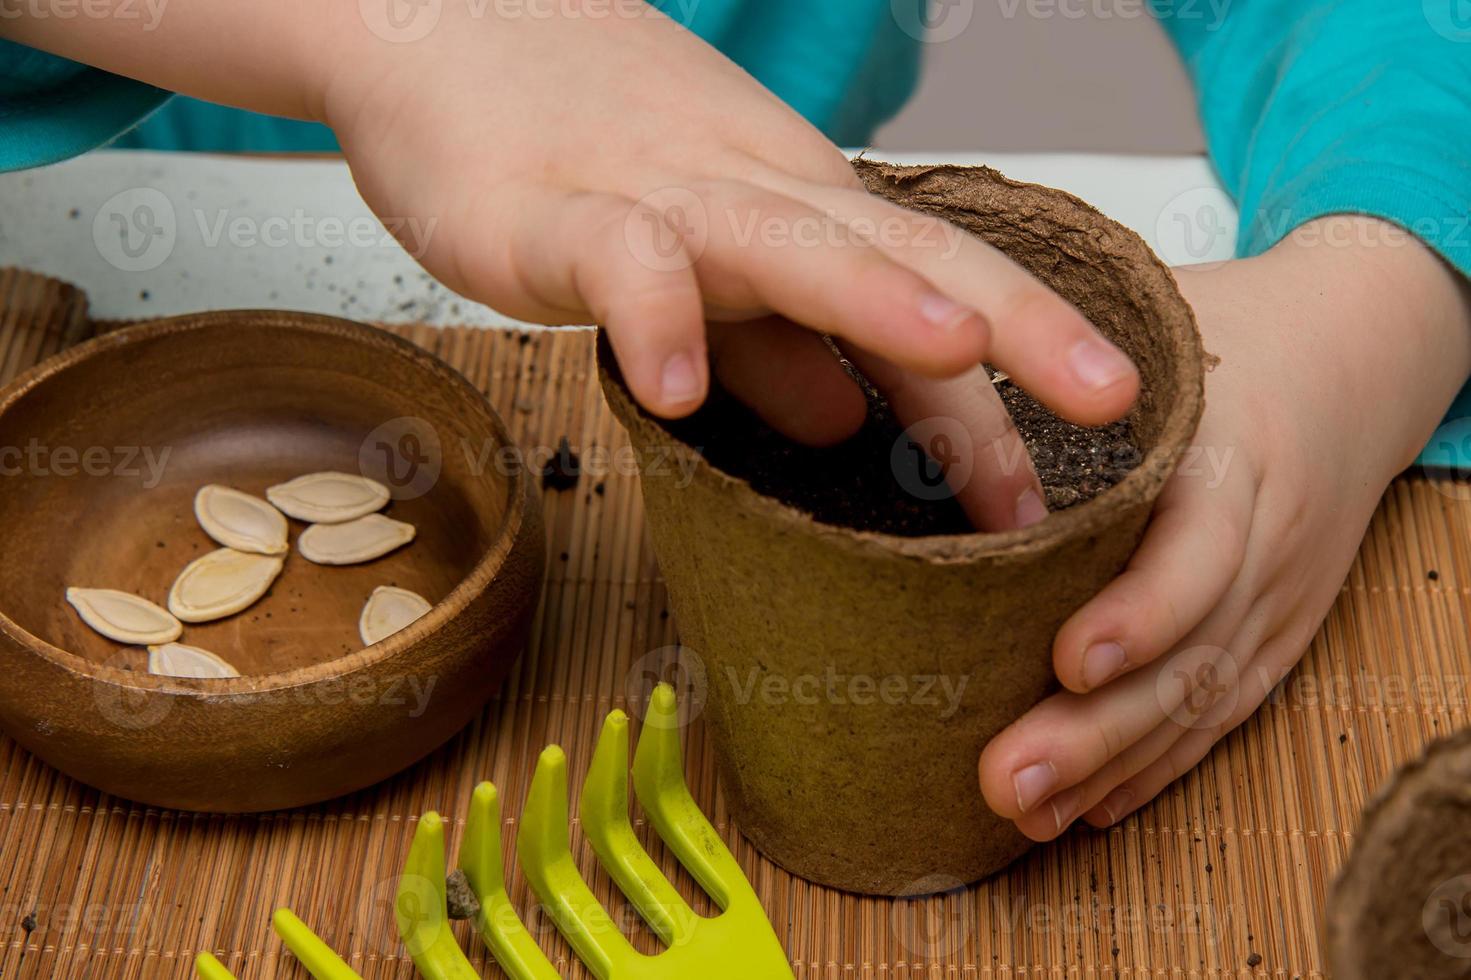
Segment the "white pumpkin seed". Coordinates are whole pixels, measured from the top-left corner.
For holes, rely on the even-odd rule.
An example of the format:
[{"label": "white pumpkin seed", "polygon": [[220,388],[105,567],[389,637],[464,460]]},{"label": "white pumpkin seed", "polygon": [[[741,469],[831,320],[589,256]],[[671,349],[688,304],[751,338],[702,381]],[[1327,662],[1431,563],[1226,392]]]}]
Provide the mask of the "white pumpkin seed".
[{"label": "white pumpkin seed", "polygon": [[333,524],[347,522],[381,510],[390,500],[390,492],[385,486],[362,476],[338,472],[322,472],[302,476],[283,484],[271,487],[265,493],[273,505],[288,516],[304,521],[321,524]]},{"label": "white pumpkin seed", "polygon": [[175,581],[168,599],[169,609],[179,620],[192,623],[207,622],[237,613],[253,604],[266,593],[283,568],[284,561],[281,557],[249,554],[226,547],[200,557],[188,565]]},{"label": "white pumpkin seed", "polygon": [[374,513],[346,523],[332,524],[316,524],[302,532],[298,539],[298,549],[302,556],[315,563],[327,565],[350,565],[374,560],[412,541],[416,533],[415,526]]},{"label": "white pumpkin seed", "polygon": [[365,646],[371,646],[404,629],[424,616],[432,607],[428,601],[412,591],[391,586],[380,586],[374,590],[364,607],[360,616],[359,625],[360,636]]},{"label": "white pumpkin seed", "polygon": [[202,529],[219,544],[239,551],[268,555],[284,555],[288,549],[288,527],[285,515],[264,500],[223,485],[207,485],[196,493],[194,510]]},{"label": "white pumpkin seed", "polygon": [[238,670],[214,653],[195,647],[179,643],[149,646],[148,672],[154,675],[199,678],[219,678],[240,677]]},{"label": "white pumpkin seed", "polygon": [[177,639],[182,634],[182,624],[166,610],[136,595],[111,589],[74,588],[67,588],[66,598],[86,624],[104,636],[121,643],[145,645],[167,643]]}]

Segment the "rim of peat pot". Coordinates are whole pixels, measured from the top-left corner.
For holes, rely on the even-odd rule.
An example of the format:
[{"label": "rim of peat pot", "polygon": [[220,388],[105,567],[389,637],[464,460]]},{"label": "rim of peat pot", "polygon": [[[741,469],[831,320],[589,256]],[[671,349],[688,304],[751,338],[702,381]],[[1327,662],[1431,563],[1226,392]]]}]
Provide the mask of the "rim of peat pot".
[{"label": "rim of peat pot", "polygon": [[[271,715],[271,694],[291,698],[293,690],[322,690],[327,708],[339,704],[325,700],[324,684],[382,683],[411,676],[422,660],[434,676],[475,670],[491,696],[516,658],[502,655],[510,642],[523,643],[540,591],[545,558],[540,508],[523,465],[496,481],[506,509],[489,523],[453,587],[419,620],[369,647],[355,642],[349,650],[295,667],[225,678],[172,677],[124,668],[79,655],[24,628],[0,601],[0,638],[49,666],[53,683],[64,677],[121,695],[165,699],[179,711],[210,712],[236,705],[241,713],[258,704]],[[305,775],[329,765],[346,734],[333,728],[313,728],[317,741],[289,747],[301,750],[295,778],[251,792],[250,779],[269,780],[257,767],[272,746],[244,745],[241,772],[221,777],[223,803],[211,803],[202,777],[173,776],[167,760],[143,768],[170,772],[165,789],[142,787],[133,793],[79,770],[100,768],[84,760],[85,747],[118,724],[71,736],[53,750],[32,746],[30,739],[18,739],[26,749],[80,781],[142,803],[196,811],[248,812],[308,805],[377,783],[427,755],[464,726],[485,701],[469,709],[469,692],[424,693],[426,712],[394,720],[366,709],[353,715],[375,746],[399,732],[399,758],[383,760],[381,770],[364,779],[338,764],[337,781],[321,792],[303,788]],[[331,369],[331,341],[342,341],[364,357],[402,363],[408,376],[446,398],[443,403],[505,447],[515,444],[503,419],[483,392],[441,358],[381,328],[329,316],[274,310],[240,309],[193,313],[119,328],[53,355],[0,390],[0,419],[70,369],[130,347],[141,349],[176,336],[248,329],[319,340],[320,347],[306,347]],[[470,620],[482,618],[499,608],[500,625],[484,638],[459,636]],[[358,374],[348,363],[335,369],[346,377],[374,385],[382,375]],[[26,717],[25,707],[3,706],[6,717]],[[363,749],[340,754],[362,764]],[[229,747],[211,751],[228,766]],[[371,765],[358,765],[358,772],[368,775]],[[307,357],[303,369],[318,364]],[[190,764],[201,765],[202,751]]]},{"label": "rim of peat pot", "polygon": [[[1193,311],[1180,294],[1173,273],[1134,232],[1119,226],[1129,237],[1121,243],[1136,254],[1138,270],[1153,279],[1156,290],[1174,294],[1181,317],[1167,323],[1179,346],[1172,377],[1180,395],[1169,408],[1153,447],[1122,480],[1082,504],[1049,513],[1045,520],[1026,528],[995,532],[980,531],[944,535],[906,536],[857,529],[821,521],[812,514],[755,490],[746,479],[727,473],[645,411],[630,394],[603,329],[599,328],[598,367],[615,384],[603,386],[621,420],[633,420],[646,434],[653,435],[715,477],[748,508],[777,522],[829,537],[859,553],[882,553],[941,563],[958,563],[1045,551],[1061,540],[1071,538],[1108,523],[1111,517],[1141,499],[1155,499],[1175,470],[1179,454],[1187,448],[1203,412],[1205,355]],[[1050,188],[1046,189],[1103,218],[1100,212],[1072,194]],[[1007,180],[1009,184],[1025,187],[1035,186]]]}]

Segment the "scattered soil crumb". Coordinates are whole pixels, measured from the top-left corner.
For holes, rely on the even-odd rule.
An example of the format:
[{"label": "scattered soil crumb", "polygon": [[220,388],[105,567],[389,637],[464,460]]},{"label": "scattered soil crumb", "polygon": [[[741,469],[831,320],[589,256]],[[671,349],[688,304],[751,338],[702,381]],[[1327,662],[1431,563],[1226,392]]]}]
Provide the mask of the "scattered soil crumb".
[{"label": "scattered soil crumb", "polygon": [[571,449],[568,437],[564,435],[559,441],[556,451],[541,470],[542,484],[544,488],[559,492],[573,488],[577,485],[580,475],[580,456]]},{"label": "scattered soil crumb", "polygon": [[446,889],[448,916],[454,920],[464,920],[473,918],[479,913],[481,906],[463,871],[457,868],[447,876]]}]

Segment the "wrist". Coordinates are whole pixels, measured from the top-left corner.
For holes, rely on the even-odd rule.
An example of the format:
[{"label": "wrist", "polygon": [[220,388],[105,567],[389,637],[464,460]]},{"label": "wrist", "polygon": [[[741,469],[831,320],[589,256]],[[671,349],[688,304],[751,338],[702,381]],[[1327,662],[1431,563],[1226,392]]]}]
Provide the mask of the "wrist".
[{"label": "wrist", "polygon": [[1312,321],[1332,337],[1335,351],[1347,372],[1341,379],[1340,405],[1365,413],[1364,432],[1375,432],[1403,447],[1402,465],[1411,462],[1471,373],[1471,289],[1466,279],[1419,239],[1393,223],[1361,215],[1334,215],[1303,224],[1260,259],[1276,265],[1280,281],[1288,285],[1304,309],[1303,321]]}]

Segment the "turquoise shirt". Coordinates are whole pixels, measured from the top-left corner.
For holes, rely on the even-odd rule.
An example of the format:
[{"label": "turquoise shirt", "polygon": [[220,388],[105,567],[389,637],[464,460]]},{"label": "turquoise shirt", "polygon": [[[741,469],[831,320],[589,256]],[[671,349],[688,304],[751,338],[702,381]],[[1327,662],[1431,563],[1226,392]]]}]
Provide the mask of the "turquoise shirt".
[{"label": "turquoise shirt", "polygon": [[[657,0],[654,4],[723,51],[840,145],[862,145],[876,126],[898,112],[913,90],[917,77],[925,0]],[[225,151],[329,151],[338,148],[332,133],[322,125],[275,118],[180,97],[171,99],[158,89],[0,41],[0,171],[56,162],[108,142],[120,147]]]},{"label": "turquoise shirt", "polygon": [[[1336,212],[1366,213],[1384,218],[1418,235],[1462,272],[1471,275],[1471,18],[1466,0],[1149,0],[1153,11],[1175,42],[1196,84],[1209,151],[1223,183],[1240,206],[1240,253],[1260,253],[1306,220]],[[925,0],[661,0],[657,5],[714,44],[841,145],[861,146],[914,90],[925,16]],[[226,150],[327,150],[337,145],[324,127],[214,107],[0,41],[0,171],[42,165],[112,141],[121,146]],[[1470,437],[1456,450],[1445,438],[1424,457],[1430,464],[1471,465]],[[1464,394],[1452,416],[1471,418],[1471,394]],[[956,0],[940,0],[939,12],[954,14]]]},{"label": "turquoise shirt", "polygon": [[[1196,84],[1201,117],[1213,164],[1240,211],[1239,250],[1246,256],[1264,251],[1307,220],[1335,213],[1364,213],[1389,220],[1422,238],[1463,274],[1471,275],[1471,4],[1464,0],[1150,0],[1156,14],[1176,43]],[[1465,388],[1418,462],[1428,466],[1471,468],[1471,388]],[[1213,14],[1224,3],[1225,17]]]}]

